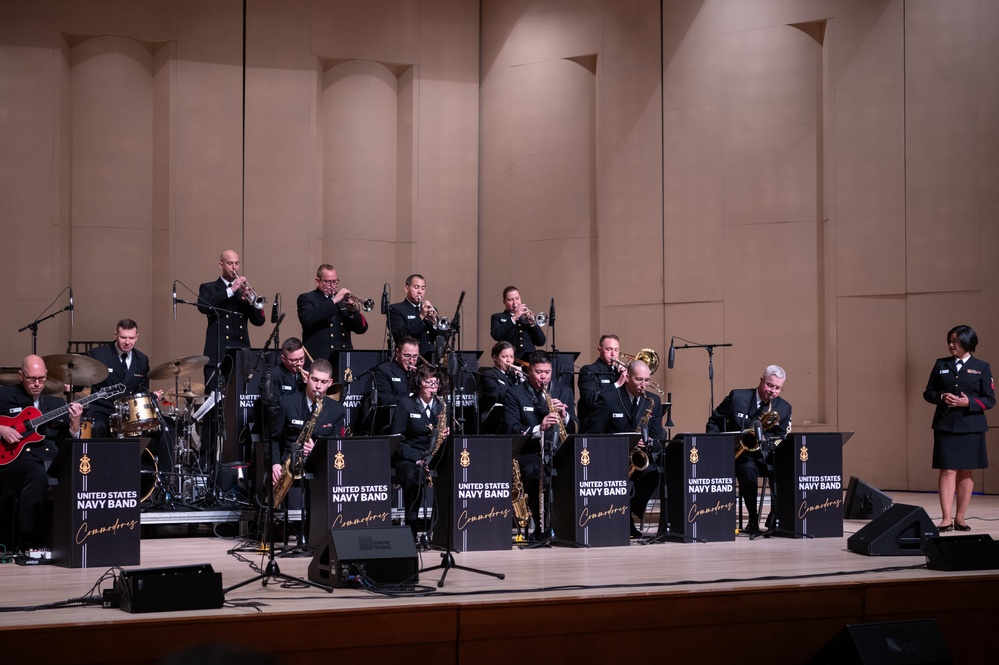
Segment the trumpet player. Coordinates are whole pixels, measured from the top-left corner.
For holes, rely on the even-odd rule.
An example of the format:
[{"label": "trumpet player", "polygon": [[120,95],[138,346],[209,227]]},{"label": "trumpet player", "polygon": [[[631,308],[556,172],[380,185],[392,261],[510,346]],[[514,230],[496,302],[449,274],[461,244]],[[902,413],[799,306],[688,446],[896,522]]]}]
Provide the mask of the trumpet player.
[{"label": "trumpet player", "polygon": [[579,399],[578,410],[581,424],[586,428],[590,413],[600,394],[604,392],[613,392],[620,389],[625,384],[626,376],[625,366],[620,360],[620,340],[616,334],[605,334],[600,337],[597,348],[598,358],[592,363],[581,368],[578,374],[578,381]]},{"label": "trumpet player", "polygon": [[388,312],[389,328],[396,345],[398,345],[403,337],[409,336],[417,340],[420,354],[429,359],[434,347],[434,341],[441,332],[438,327],[440,315],[436,309],[426,298],[426,280],[421,274],[411,274],[405,281],[406,298],[402,301],[391,305]]},{"label": "trumpet player", "polygon": [[480,411],[480,434],[499,434],[503,432],[504,414],[504,402],[507,393],[510,389],[526,380],[526,375],[515,362],[513,345],[505,341],[499,341],[492,348],[493,367],[480,368],[477,385]]},{"label": "trumpet player", "polygon": [[[642,360],[636,359],[628,365],[624,384],[619,388],[598,393],[583,431],[587,433],[606,434],[629,432],[640,432],[642,436],[636,448],[644,453],[648,465],[643,469],[635,468],[630,479],[634,487],[630,504],[631,515],[641,522],[644,518],[647,505],[658,485],[660,477],[656,461],[667,434],[662,424],[663,408],[658,395],[647,389],[651,381],[650,367]],[[642,533],[632,520],[631,525],[631,538],[640,538]]]},{"label": "trumpet player", "polygon": [[221,357],[228,348],[250,348],[248,322],[256,326],[261,326],[265,323],[264,304],[252,295],[253,291],[245,277],[239,274],[240,258],[236,251],[229,249],[221,253],[219,263],[221,275],[217,280],[199,285],[198,310],[207,317],[207,324],[204,353],[210,360],[204,369],[207,389],[212,391],[216,386],[216,370]]},{"label": "trumpet player", "polygon": [[299,295],[297,301],[298,318],[302,327],[302,341],[313,359],[325,358],[335,362],[334,352],[342,350],[353,350],[351,334],[364,334],[368,329],[368,324],[361,310],[357,305],[358,300],[347,288],[340,288],[340,280],[334,267],[328,264],[322,264],[317,270],[314,290]]},{"label": "trumpet player", "polygon": [[491,336],[496,342],[504,341],[512,344],[516,358],[525,359],[527,355],[546,344],[546,336],[535,314],[522,302],[519,290],[514,286],[509,286],[504,289],[503,294],[504,311],[491,316],[490,329]]},{"label": "trumpet player", "polygon": [[[765,473],[770,483],[772,498],[776,498],[777,489],[774,484],[773,441],[785,439],[791,427],[791,405],[780,396],[786,377],[785,370],[778,365],[769,365],[764,371],[756,389],[733,389],[711,414],[706,426],[706,433],[741,432],[750,427],[754,421],[760,419],[760,414],[771,409],[777,412],[778,418],[774,425],[764,431],[764,439],[757,450],[744,452],[737,458],[735,472],[741,497],[746,507],[748,522],[743,531],[750,535],[760,534],[757,498],[757,485],[760,474]],[[773,509],[767,517],[767,528],[773,526]]]},{"label": "trumpet player", "polygon": [[[550,456],[558,442],[558,431],[563,426],[568,433],[577,432],[577,422],[571,389],[552,380],[552,361],[546,352],[536,351],[528,357],[527,380],[508,391],[504,400],[505,433],[523,436],[525,440],[517,457],[521,472],[521,476],[528,498],[528,504],[536,520],[539,515],[539,498],[541,490],[548,487],[550,478]],[[544,524],[536,524],[531,538],[537,540],[548,535],[547,525],[550,521],[550,514],[546,511]],[[553,409],[549,409],[546,391],[551,398]]]}]

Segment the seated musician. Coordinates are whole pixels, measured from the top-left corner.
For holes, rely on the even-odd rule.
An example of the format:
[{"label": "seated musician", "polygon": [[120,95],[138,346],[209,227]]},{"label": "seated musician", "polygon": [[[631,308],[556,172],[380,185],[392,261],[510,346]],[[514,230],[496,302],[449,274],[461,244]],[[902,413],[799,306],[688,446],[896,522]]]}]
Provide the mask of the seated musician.
[{"label": "seated musician", "polygon": [[598,357],[593,363],[583,366],[578,372],[578,385],[579,395],[578,412],[580,421],[585,429],[590,412],[599,394],[606,391],[612,393],[621,388],[625,381],[625,366],[619,361],[620,349],[619,337],[615,334],[605,334],[600,337],[597,348]]},{"label": "seated musician", "polygon": [[27,410],[32,407],[43,415],[66,406],[65,400],[55,396],[43,394],[48,374],[44,360],[36,355],[25,356],[18,374],[21,383],[9,386],[0,386],[0,462],[0,484],[10,489],[19,496],[18,530],[15,547],[22,550],[50,548],[48,528],[44,507],[48,485],[46,466],[54,458],[58,442],[69,437],[79,438],[83,408],[79,403],[70,403],[67,414],[43,425],[36,431],[24,431],[28,420],[38,417]]},{"label": "seated musician", "polygon": [[419,358],[419,344],[415,338],[406,336],[400,339],[393,358],[377,365],[372,371],[372,379],[370,383],[370,391],[364,401],[364,413],[361,430],[373,434],[383,433],[371,429],[389,425],[390,418],[376,414],[376,409],[384,409],[395,406],[401,399],[411,394],[411,383],[410,376],[416,368]]},{"label": "seated musician", "polygon": [[[304,460],[311,452],[317,439],[342,435],[345,425],[345,409],[340,403],[326,396],[326,392],[333,382],[332,378],[333,368],[326,359],[317,359],[310,368],[305,390],[281,396],[271,429],[270,463],[272,487],[277,485],[285,472],[284,466],[287,462],[292,469],[300,459],[304,465]],[[312,435],[300,440],[309,427]],[[302,533],[309,533],[306,525]],[[298,543],[304,545],[304,536]]]},{"label": "seated musician", "polygon": [[[645,454],[646,469],[635,468],[630,477],[634,487],[630,504],[632,515],[642,521],[648,503],[658,485],[659,475],[654,459],[658,456],[666,436],[662,423],[663,409],[659,396],[647,390],[651,380],[650,367],[643,361],[637,359],[628,364],[625,385],[614,391],[600,392],[593,406],[585,432],[605,434],[629,432],[641,433],[643,437],[636,448]],[[631,536],[638,539],[642,536],[641,531],[631,521]],[[640,453],[638,459],[643,459]]]},{"label": "seated musician", "polygon": [[272,370],[272,390],[274,396],[282,396],[290,394],[304,392],[307,374],[306,369],[306,350],[301,340],[295,337],[289,337],[283,342],[278,362]]},{"label": "seated musician", "polygon": [[[543,490],[541,482],[544,478],[544,488],[548,487],[550,470],[545,461],[550,462],[550,455],[560,443],[560,432],[574,433],[577,428],[572,392],[567,388],[552,381],[552,365],[550,357],[545,352],[537,351],[529,355],[526,381],[510,389],[504,399],[505,433],[520,435],[528,439],[521,448],[518,457],[522,481],[527,495],[528,505],[535,519],[535,528],[531,537],[536,540],[548,536],[549,515],[545,515],[544,523],[539,523],[539,494]],[[546,461],[542,459],[542,442],[546,446],[549,457]],[[551,409],[545,394],[551,398]]]},{"label": "seated musician", "polygon": [[423,495],[422,490],[428,474],[428,465],[439,437],[447,438],[449,431],[448,427],[439,428],[439,419],[444,410],[444,404],[436,398],[439,386],[436,367],[421,364],[411,375],[413,395],[401,397],[394,412],[390,430],[392,434],[402,434],[402,441],[395,451],[392,462],[397,481],[402,489],[405,523],[411,527],[415,541],[417,540],[419,511]]},{"label": "seated musician", "polygon": [[[713,412],[706,425],[706,433],[754,431],[754,421],[761,421],[761,429],[764,436],[757,449],[743,452],[736,460],[735,474],[738,481],[739,492],[745,505],[749,520],[743,532],[754,536],[760,533],[757,499],[757,486],[760,473],[766,474],[771,486],[771,496],[775,499],[777,489],[774,485],[773,450],[791,431],[791,405],[780,396],[786,377],[785,370],[778,365],[769,365],[764,371],[757,388],[732,390]],[[774,513],[771,508],[766,527],[772,528]]]},{"label": "seated musician", "polygon": [[494,367],[481,368],[478,375],[478,393],[481,423],[480,424],[480,434],[499,434],[504,432],[504,398],[509,389],[527,379],[524,374],[514,361],[514,346],[508,342],[502,341],[496,343],[491,350]]},{"label": "seated musician", "polygon": [[503,296],[505,311],[491,315],[490,328],[491,337],[496,341],[504,341],[512,344],[516,358],[526,359],[527,355],[544,346],[547,340],[543,330],[538,324],[534,313],[522,302],[519,290],[513,286],[509,286],[504,289]]}]

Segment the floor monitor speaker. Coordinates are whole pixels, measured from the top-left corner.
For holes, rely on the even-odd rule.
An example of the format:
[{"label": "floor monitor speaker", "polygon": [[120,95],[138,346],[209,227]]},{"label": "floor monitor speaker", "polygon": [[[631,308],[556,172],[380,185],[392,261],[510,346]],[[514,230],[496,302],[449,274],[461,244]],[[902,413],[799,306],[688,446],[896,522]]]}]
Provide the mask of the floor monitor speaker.
[{"label": "floor monitor speaker", "polygon": [[844,508],[844,519],[871,519],[885,513],[893,503],[892,498],[865,482],[854,476],[849,481]]},{"label": "floor monitor speaker", "polygon": [[404,584],[415,584],[418,580],[418,567],[414,540],[410,526],[392,527],[366,527],[330,529],[327,538],[320,544],[309,567],[308,578],[320,584],[337,587],[352,586],[366,580],[385,586],[394,586]]},{"label": "floor monitor speaker", "polygon": [[908,621],[847,625],[808,661],[808,665],[926,665],[949,664],[953,662],[948,646],[934,620]]},{"label": "floor monitor speaker", "polygon": [[220,573],[215,572],[209,563],[195,565],[131,570],[122,570],[116,584],[121,610],[132,613],[174,611],[222,608],[224,600]]},{"label": "floor monitor speaker", "polygon": [[923,546],[928,539],[939,534],[935,525],[922,507],[902,504],[895,504],[847,539],[847,550],[866,555],[923,555]]},{"label": "floor monitor speaker", "polygon": [[994,541],[989,534],[941,537],[929,538],[924,547],[924,552],[927,557],[927,565],[928,569],[950,571],[999,569],[999,542]]}]

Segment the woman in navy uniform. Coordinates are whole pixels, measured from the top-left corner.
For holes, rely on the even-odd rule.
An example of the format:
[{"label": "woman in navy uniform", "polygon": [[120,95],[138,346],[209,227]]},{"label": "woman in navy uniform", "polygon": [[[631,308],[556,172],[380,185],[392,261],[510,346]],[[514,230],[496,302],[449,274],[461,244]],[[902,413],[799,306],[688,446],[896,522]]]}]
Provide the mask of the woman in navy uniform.
[{"label": "woman in navy uniform", "polygon": [[[933,468],[939,469],[938,491],[942,514],[939,531],[953,530],[970,531],[965,519],[974,484],[972,473],[974,469],[987,468],[986,433],[988,426],[984,411],[995,406],[994,383],[989,363],[972,356],[979,340],[974,329],[966,325],[959,325],[947,332],[947,342],[950,356],[937,359],[923,394],[925,400],[936,405],[932,423],[934,433]],[[952,503],[956,492],[956,511],[952,517]]]}]

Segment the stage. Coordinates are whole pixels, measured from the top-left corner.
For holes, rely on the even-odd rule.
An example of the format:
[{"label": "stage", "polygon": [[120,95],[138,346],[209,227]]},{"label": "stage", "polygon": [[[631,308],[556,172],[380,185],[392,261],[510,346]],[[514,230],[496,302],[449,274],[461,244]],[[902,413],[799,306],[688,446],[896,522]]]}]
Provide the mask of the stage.
[{"label": "stage", "polygon": [[[694,658],[713,663],[737,657],[745,663],[801,663],[848,624],[935,618],[957,662],[982,662],[994,652],[992,631],[999,614],[999,571],[940,572],[926,569],[924,556],[866,556],[847,551],[847,538],[868,522],[847,519],[844,538],[804,539],[738,537],[734,542],[693,544],[673,543],[589,549],[549,548],[455,554],[457,564],[505,574],[504,580],[459,570],[449,571],[442,589],[437,587],[440,570],[421,574],[419,593],[390,597],[356,589],[321,590],[255,582],[227,593],[223,609],[137,614],[95,606],[9,611],[88,596],[106,569],[70,569],[49,565],[0,565],[0,587],[5,611],[0,635],[7,660],[70,663],[154,663],[181,647],[212,640],[228,641],[277,655],[282,663],[313,663],[331,656],[339,662],[379,662],[416,656],[433,663],[501,663],[517,657],[541,658],[550,663],[648,661]],[[258,553],[229,554],[241,541],[205,535],[143,538],[139,569],[210,563],[228,588],[257,574],[250,566],[266,562]],[[969,521],[973,534],[988,533],[999,540],[999,496],[974,496]],[[935,494],[891,493],[896,503],[923,506],[934,521],[939,515]],[[293,576],[306,576],[311,556],[278,558],[280,571]],[[421,567],[440,564],[440,553],[423,551]],[[109,577],[99,588],[113,588]]]}]

